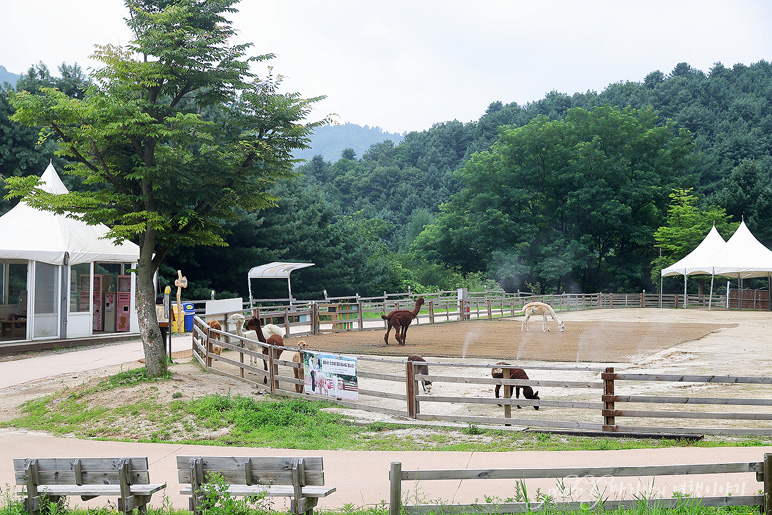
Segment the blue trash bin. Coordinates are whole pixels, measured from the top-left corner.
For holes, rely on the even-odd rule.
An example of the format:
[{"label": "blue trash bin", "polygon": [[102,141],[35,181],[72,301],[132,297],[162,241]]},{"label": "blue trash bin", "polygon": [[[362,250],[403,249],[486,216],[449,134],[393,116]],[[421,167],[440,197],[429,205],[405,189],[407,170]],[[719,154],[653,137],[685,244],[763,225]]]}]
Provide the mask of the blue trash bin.
[{"label": "blue trash bin", "polygon": [[193,329],[193,316],[195,315],[195,311],[193,303],[183,303],[183,311],[185,316],[184,321],[184,328],[185,332],[191,332]]}]

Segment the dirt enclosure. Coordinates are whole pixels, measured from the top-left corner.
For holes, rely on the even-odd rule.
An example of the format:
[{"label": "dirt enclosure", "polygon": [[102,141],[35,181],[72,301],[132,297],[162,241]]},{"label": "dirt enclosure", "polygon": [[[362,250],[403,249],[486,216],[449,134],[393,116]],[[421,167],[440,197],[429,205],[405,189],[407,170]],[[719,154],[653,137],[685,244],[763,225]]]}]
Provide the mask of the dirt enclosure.
[{"label": "dirt enclosure", "polygon": [[[529,333],[520,332],[521,318],[412,325],[407,334],[407,346],[397,346],[391,332],[388,346],[383,341],[385,329],[331,333],[304,337],[310,350],[366,357],[359,360],[358,370],[385,374],[405,375],[404,357],[418,353],[431,362],[430,375],[490,379],[489,365],[501,360],[522,366],[534,380],[600,383],[600,372],[611,365],[619,373],[748,376],[772,376],[772,355],[769,351],[769,335],[772,328],[772,314],[768,312],[750,312],[665,309],[605,309],[558,313],[565,324],[565,332],[560,332],[552,321],[550,333],[541,332],[541,319],[532,319]],[[772,398],[769,385],[624,381],[617,384],[617,395],[638,395],[706,397]],[[513,411],[513,419],[532,426],[537,419],[601,423],[600,409],[565,409],[543,406],[539,412],[527,409]],[[428,415],[502,417],[502,408],[492,404],[452,403],[423,401],[420,412]],[[462,382],[435,382],[430,397],[493,397],[493,385]],[[541,386],[541,399],[599,403],[602,391],[595,388],[564,388]],[[717,420],[683,422],[666,419],[625,419],[621,424],[679,426],[683,424],[708,427],[736,424]],[[764,407],[719,406],[659,407],[652,405],[633,407],[627,403],[627,409],[683,409],[690,410],[767,412]],[[374,379],[360,379],[359,388],[404,394],[404,384]],[[404,411],[404,401],[359,396],[361,403]],[[738,421],[739,427],[772,427],[769,421]],[[287,338],[286,344],[292,347],[299,338]]]},{"label": "dirt enclosure", "polygon": [[[389,334],[389,345],[384,344],[384,330],[351,331],[316,335],[303,338],[311,349],[343,354],[392,356],[405,356],[416,354],[424,356],[546,361],[551,362],[634,362],[653,354],[686,342],[700,339],[720,329],[736,327],[736,323],[631,322],[615,321],[572,321],[565,332],[560,332],[551,321],[551,332],[541,332],[541,320],[531,320],[530,332],[521,332],[519,319],[487,320],[412,325],[408,332],[405,346],[396,345],[393,331]],[[292,346],[292,338],[287,343]]]}]

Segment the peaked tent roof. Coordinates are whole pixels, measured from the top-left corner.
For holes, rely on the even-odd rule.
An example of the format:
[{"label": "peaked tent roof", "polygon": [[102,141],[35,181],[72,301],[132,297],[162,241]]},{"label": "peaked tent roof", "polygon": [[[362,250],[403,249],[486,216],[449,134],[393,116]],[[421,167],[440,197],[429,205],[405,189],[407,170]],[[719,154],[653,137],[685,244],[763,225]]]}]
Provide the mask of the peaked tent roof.
[{"label": "peaked tent roof", "polygon": [[679,275],[692,275],[696,274],[705,275],[711,275],[712,271],[713,263],[712,257],[727,245],[716,229],[714,225],[702,242],[690,253],[679,261],[668,267],[661,270],[661,276],[665,277]]},{"label": "peaked tent roof", "polygon": [[772,252],[759,242],[752,234],[743,220],[738,228],[732,236],[726,243],[725,247],[717,253],[711,259],[713,267],[712,273],[716,275],[739,275],[744,278],[757,277],[767,277],[772,271]]},{"label": "peaked tent roof", "polygon": [[[109,229],[104,224],[92,225],[66,216],[32,208],[22,200],[18,205],[0,218],[0,259],[34,260],[54,264],[62,264],[65,252],[69,252],[69,261],[71,265],[95,261],[104,262],[133,262],[139,258],[139,247],[130,241],[117,245],[105,237]],[[51,193],[60,194],[68,192],[51,162],[41,177],[41,188]]]}]

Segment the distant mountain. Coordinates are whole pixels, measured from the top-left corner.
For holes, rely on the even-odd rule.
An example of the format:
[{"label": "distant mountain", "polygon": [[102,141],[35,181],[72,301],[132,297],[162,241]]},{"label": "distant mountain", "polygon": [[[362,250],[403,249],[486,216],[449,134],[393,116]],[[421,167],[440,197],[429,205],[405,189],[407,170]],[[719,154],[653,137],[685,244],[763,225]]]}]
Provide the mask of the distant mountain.
[{"label": "distant mountain", "polygon": [[349,123],[339,125],[329,125],[317,128],[311,138],[311,147],[307,149],[296,151],[293,157],[309,160],[317,155],[321,155],[325,161],[337,161],[341,156],[342,151],[351,147],[355,152],[357,157],[361,157],[373,144],[380,143],[387,140],[391,140],[396,144],[400,143],[404,137],[404,134],[384,132],[380,127],[361,126]]},{"label": "distant mountain", "polygon": [[10,83],[14,87],[16,83],[21,76],[20,74],[14,74],[8,71],[4,66],[0,65],[0,86],[6,82]]}]

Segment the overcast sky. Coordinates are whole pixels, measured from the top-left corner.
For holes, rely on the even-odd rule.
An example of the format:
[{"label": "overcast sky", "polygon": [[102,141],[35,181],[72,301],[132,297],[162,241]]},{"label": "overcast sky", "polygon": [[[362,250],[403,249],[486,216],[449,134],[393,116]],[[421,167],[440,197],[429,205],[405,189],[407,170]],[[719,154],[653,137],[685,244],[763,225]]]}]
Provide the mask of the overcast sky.
[{"label": "overcast sky", "polygon": [[[304,97],[327,95],[315,110],[314,119],[334,112],[338,121],[381,127],[390,132],[424,130],[436,123],[455,119],[465,122],[478,119],[492,101],[526,103],[540,99],[551,90],[566,93],[600,91],[612,82],[641,81],[650,71],[659,70],[667,74],[681,61],[706,72],[718,61],[726,66],[772,59],[772,2],[765,0],[608,0],[536,0],[528,1],[506,0],[243,0],[232,18],[239,33],[238,42],[253,42],[253,54],[273,53],[278,56],[271,62],[275,73],[285,75],[284,90],[300,92]],[[0,31],[0,63],[13,73],[21,73],[40,60],[54,71],[61,62],[78,63],[86,70],[97,64],[89,59],[95,44],[126,44],[131,37],[122,19],[128,14],[121,0],[0,0],[3,22]]]}]

